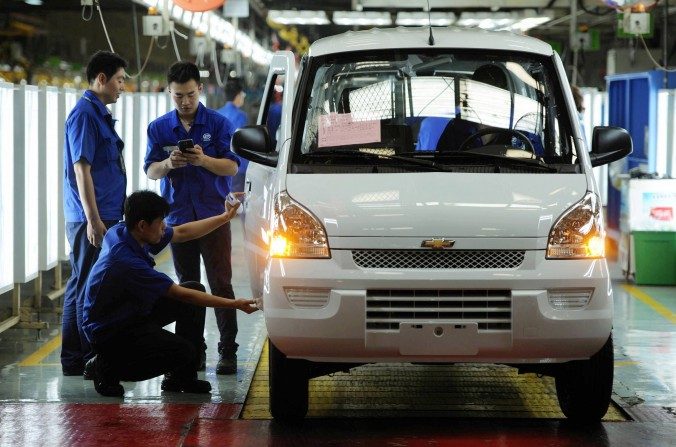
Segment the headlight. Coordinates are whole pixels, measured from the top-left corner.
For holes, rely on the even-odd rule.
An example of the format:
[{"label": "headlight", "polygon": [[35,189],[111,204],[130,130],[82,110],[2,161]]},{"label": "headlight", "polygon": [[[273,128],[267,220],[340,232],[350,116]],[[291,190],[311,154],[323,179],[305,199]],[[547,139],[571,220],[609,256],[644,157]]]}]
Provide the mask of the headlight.
[{"label": "headlight", "polygon": [[293,258],[331,258],[325,229],[316,217],[298,203],[292,200],[285,191],[279,194],[275,201],[269,244],[270,255],[274,257]]},{"label": "headlight", "polygon": [[601,258],[605,256],[605,232],[602,221],[600,199],[593,193],[587,192],[583,199],[570,208],[556,221],[549,234],[547,253],[547,259],[568,259],[591,258]]}]

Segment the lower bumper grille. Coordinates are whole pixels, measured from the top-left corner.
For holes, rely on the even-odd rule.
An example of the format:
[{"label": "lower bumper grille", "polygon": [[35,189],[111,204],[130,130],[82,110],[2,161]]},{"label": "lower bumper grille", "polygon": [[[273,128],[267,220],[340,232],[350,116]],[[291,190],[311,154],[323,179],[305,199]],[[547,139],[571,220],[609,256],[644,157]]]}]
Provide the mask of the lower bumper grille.
[{"label": "lower bumper grille", "polygon": [[477,323],[479,331],[511,331],[511,292],[507,290],[479,290],[470,289],[466,290],[367,290],[366,327],[368,331],[384,332],[389,331],[399,331],[399,323],[406,322],[442,323],[447,322],[468,322]]}]

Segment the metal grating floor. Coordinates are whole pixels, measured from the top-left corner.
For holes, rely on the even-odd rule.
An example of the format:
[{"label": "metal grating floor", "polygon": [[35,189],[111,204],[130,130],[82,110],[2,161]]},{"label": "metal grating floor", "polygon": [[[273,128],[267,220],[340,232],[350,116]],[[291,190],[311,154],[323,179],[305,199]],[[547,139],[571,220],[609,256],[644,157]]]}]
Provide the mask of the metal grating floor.
[{"label": "metal grating floor", "polygon": [[[498,365],[465,364],[445,365],[375,364],[353,369],[350,374],[339,373],[310,380],[309,418],[348,417],[450,417],[475,418],[539,418],[560,419],[565,418],[558,408],[553,378],[539,378],[533,374],[518,375],[516,369]],[[266,341],[241,416],[245,419],[271,419],[268,404],[268,358]],[[624,421],[628,419],[612,403],[604,421]]]}]

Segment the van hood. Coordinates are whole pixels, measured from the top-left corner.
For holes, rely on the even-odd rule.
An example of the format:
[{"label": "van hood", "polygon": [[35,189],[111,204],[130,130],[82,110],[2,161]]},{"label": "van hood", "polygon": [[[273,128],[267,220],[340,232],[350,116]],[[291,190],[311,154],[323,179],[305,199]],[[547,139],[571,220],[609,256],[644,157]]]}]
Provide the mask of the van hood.
[{"label": "van hood", "polygon": [[286,179],[287,191],[292,198],[313,213],[324,224],[329,237],[461,237],[520,238],[547,237],[552,225],[565,210],[582,198],[588,189],[585,174],[486,174],[412,173],[407,175],[397,174],[289,174]]}]

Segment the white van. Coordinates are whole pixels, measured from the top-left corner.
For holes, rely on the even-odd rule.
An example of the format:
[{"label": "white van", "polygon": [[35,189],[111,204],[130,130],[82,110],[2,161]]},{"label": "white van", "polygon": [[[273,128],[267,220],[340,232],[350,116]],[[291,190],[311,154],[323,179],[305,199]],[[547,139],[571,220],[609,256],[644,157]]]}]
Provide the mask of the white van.
[{"label": "white van", "polygon": [[[349,32],[315,42],[298,67],[291,52],[275,53],[257,125],[238,130],[231,141],[234,152],[249,160],[244,209],[245,243],[253,291],[263,309],[270,341],[270,410],[277,419],[304,418],[308,408],[308,379],[365,363],[384,362],[482,362],[508,364],[525,371],[554,375],[560,406],[567,417],[578,420],[599,420],[608,409],[613,381],[612,288],[604,253],[604,228],[601,203],[591,168],[623,157],[631,152],[631,137],[621,128],[595,127],[590,153],[582,138],[570,88],[559,56],[543,41],[507,33],[445,29],[409,28]],[[281,125],[270,134],[272,99],[283,86]]]}]

